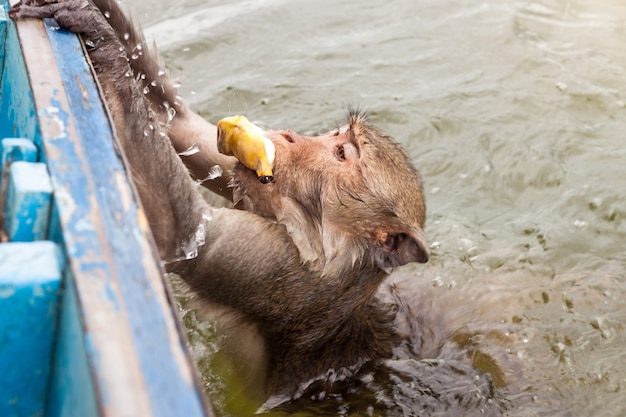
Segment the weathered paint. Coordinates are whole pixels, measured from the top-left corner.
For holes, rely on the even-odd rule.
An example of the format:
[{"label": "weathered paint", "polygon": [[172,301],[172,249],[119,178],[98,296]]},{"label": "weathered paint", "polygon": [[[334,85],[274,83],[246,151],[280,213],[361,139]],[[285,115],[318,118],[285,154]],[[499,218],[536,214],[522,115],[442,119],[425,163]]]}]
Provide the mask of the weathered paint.
[{"label": "weathered paint", "polygon": [[12,21],[6,17],[4,11],[9,7],[3,1],[2,14],[5,19],[0,18],[4,27],[5,40],[4,45],[4,64],[0,78],[0,138],[11,137],[22,137],[32,139],[38,147],[40,139],[33,99],[22,55],[20,50],[16,32]]},{"label": "weathered paint", "polygon": [[9,163],[16,161],[36,162],[38,159],[38,149],[31,140],[23,138],[5,138],[0,141],[0,176],[2,174]]},{"label": "weathered paint", "polygon": [[9,168],[9,175],[5,207],[4,230],[11,241],[20,242],[27,242],[46,239],[48,228],[52,190],[49,176],[45,164],[20,161],[11,164]]},{"label": "weathered paint", "polygon": [[[60,340],[58,345],[74,349],[77,359],[72,365],[88,364],[86,372],[66,368],[64,359],[57,356],[52,387],[54,394],[49,412],[49,417],[71,415],[73,399],[90,386],[76,382],[74,374],[89,375],[95,392],[96,409],[101,416],[205,416],[202,396],[177,318],[163,281],[163,274],[148,232],[138,221],[143,215],[123,167],[114,149],[112,133],[96,87],[76,36],[57,29],[53,20],[46,20],[45,27],[40,21],[26,20],[16,24],[24,54],[41,134],[42,147],[52,180],[57,221],[52,222],[57,240],[60,231],[66,248],[69,284],[75,289],[75,305],[80,313],[76,323],[62,319],[64,328],[82,329],[84,333],[78,347],[75,340]],[[71,300],[64,298],[64,314],[71,315]]]},{"label": "weathered paint", "polygon": [[0,243],[0,417],[30,417],[43,415],[49,378],[59,290],[61,275],[58,259],[58,249],[54,243],[46,241],[24,243]]},{"label": "weathered paint", "polygon": [[85,339],[89,339],[89,335],[84,333],[82,326],[81,315],[78,304],[74,280],[70,275],[67,269],[64,278],[65,285],[63,290],[61,307],[52,366],[52,372],[45,417],[69,417],[98,416],[96,392],[87,360],[87,353],[85,349]]},{"label": "weathered paint", "polygon": [[[139,353],[138,358],[153,404],[160,404],[154,415],[169,415],[176,414],[193,415],[196,404],[191,396],[198,395],[188,388],[196,384],[193,375],[181,373],[186,360],[176,340],[180,335],[172,305],[166,295],[158,258],[144,236],[149,232],[140,228],[137,217],[144,215],[138,206],[124,168],[115,150],[109,121],[92,78],[91,72],[83,58],[75,62],[65,59],[58,63],[62,79],[76,81],[64,84],[85,157],[89,161],[98,161],[87,166],[91,170],[98,206],[108,208],[101,211],[101,218],[105,225],[106,239],[122,250],[116,251],[113,261],[117,269],[133,275],[135,279],[124,278],[119,286],[120,296],[124,301],[128,321],[133,330],[135,343]],[[80,45],[73,34],[57,30],[53,21],[45,21],[55,55],[59,56],[72,45],[79,53]],[[114,294],[111,286],[106,288],[108,296]],[[179,408],[181,404],[189,404],[185,409]],[[162,343],[169,338],[171,343]],[[93,117],[97,111],[100,117]],[[176,375],[179,379],[172,379]]]}]

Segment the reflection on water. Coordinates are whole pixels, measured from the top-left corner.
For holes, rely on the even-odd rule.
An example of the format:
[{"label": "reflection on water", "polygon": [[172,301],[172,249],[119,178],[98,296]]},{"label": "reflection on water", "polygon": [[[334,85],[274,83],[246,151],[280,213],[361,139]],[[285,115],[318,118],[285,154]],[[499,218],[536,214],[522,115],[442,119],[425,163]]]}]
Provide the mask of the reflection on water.
[{"label": "reflection on water", "polygon": [[[219,2],[186,0],[145,4],[127,0],[155,39],[173,72],[181,77],[184,97],[213,122],[239,112],[274,127],[289,127],[305,133],[326,131],[343,119],[348,105],[366,108],[376,123],[406,146],[425,179],[429,212],[427,230],[433,255],[429,264],[402,268],[395,276],[432,289],[433,297],[456,297],[460,306],[470,304],[478,311],[468,319],[485,329],[497,329],[507,340],[511,354],[522,362],[526,387],[536,401],[508,410],[508,415],[625,415],[626,359],[625,217],[626,213],[626,91],[626,4],[620,0],[461,1],[323,1],[281,0]],[[215,346],[192,337],[195,352],[207,363]],[[203,368],[212,382],[216,403],[227,394],[219,393],[219,381]]]}]

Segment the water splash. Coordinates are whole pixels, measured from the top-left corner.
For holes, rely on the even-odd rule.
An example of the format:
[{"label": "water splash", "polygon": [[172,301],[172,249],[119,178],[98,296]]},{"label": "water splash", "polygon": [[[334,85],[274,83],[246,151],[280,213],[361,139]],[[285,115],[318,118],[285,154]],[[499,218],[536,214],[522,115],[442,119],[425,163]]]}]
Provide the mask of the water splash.
[{"label": "water splash", "polygon": [[198,144],[199,143],[195,143],[193,144],[185,150],[177,154],[180,156],[190,156],[196,154],[200,152],[200,148]]},{"label": "water splash", "polygon": [[170,125],[169,124],[176,114],[176,109],[170,105],[171,104],[167,101],[163,101],[163,106],[166,110],[167,115],[167,119],[166,124]]},{"label": "water splash", "polygon": [[182,242],[179,248],[179,256],[167,261],[162,261],[163,265],[179,262],[196,258],[199,254],[199,249],[206,244],[206,236],[208,223],[212,220],[212,213],[208,211],[202,214],[201,221],[192,235],[188,240]]},{"label": "water splash", "polygon": [[201,184],[207,181],[213,180],[222,176],[223,174],[223,170],[221,166],[217,165],[215,165],[209,169],[208,174],[204,179],[200,180],[196,180],[196,184]]}]

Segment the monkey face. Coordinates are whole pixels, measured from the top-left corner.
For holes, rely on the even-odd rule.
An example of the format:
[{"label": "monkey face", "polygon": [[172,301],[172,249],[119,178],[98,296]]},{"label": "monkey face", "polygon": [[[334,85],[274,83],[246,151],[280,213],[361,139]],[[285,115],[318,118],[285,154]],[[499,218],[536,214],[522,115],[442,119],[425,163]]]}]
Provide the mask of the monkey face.
[{"label": "monkey face", "polygon": [[[316,224],[300,225],[293,229],[322,231],[322,238],[331,242],[344,241],[357,241],[360,247],[370,247],[373,258],[382,269],[388,270],[392,267],[414,261],[427,262],[428,253],[423,235],[425,208],[421,178],[405,151],[398,143],[375,127],[361,113],[350,113],[346,125],[318,136],[304,136],[290,130],[277,130],[264,132],[277,148],[274,170],[274,184],[260,184],[253,171],[242,169],[236,171],[234,177],[240,194],[246,196],[244,208],[279,222],[303,218],[312,219]],[[293,215],[294,210],[303,215]]]}]

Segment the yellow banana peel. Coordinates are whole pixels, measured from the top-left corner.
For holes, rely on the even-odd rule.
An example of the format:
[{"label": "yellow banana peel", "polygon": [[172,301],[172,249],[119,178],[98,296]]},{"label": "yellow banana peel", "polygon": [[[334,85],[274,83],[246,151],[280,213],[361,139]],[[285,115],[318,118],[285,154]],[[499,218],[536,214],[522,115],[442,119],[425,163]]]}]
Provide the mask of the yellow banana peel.
[{"label": "yellow banana peel", "polygon": [[217,124],[218,133],[217,138],[217,146],[220,153],[236,157],[245,167],[255,171],[261,182],[265,184],[273,181],[273,169],[275,154],[275,148],[273,142],[266,137],[263,130],[249,121],[246,117],[239,115],[221,119]]}]

